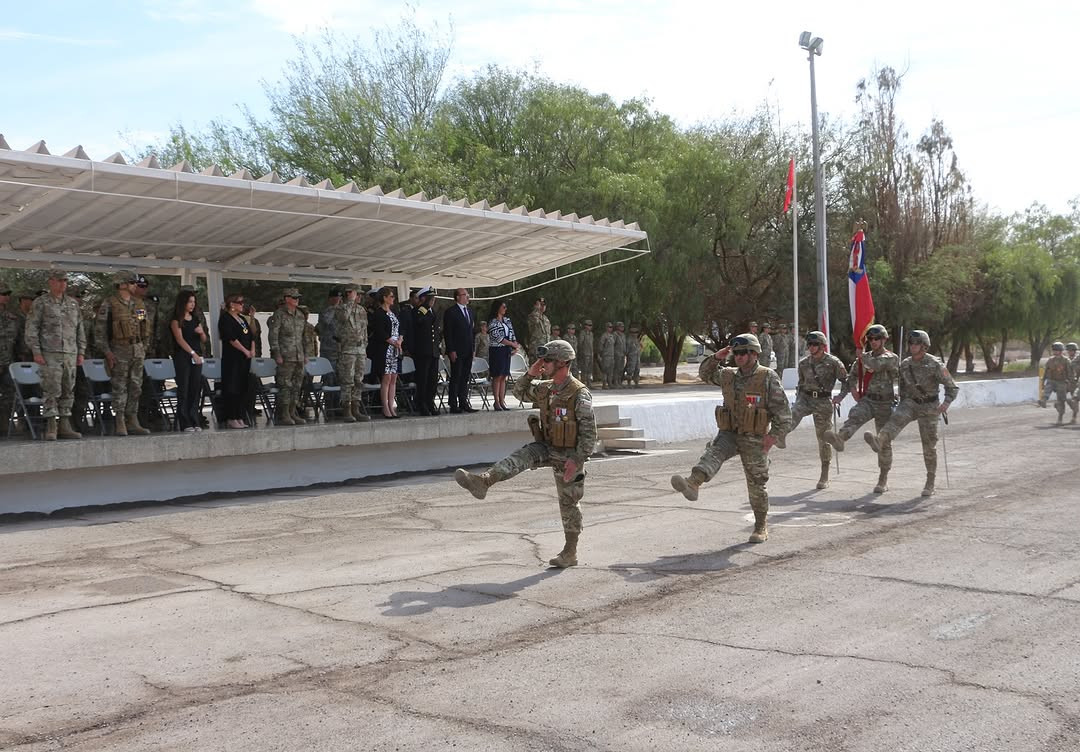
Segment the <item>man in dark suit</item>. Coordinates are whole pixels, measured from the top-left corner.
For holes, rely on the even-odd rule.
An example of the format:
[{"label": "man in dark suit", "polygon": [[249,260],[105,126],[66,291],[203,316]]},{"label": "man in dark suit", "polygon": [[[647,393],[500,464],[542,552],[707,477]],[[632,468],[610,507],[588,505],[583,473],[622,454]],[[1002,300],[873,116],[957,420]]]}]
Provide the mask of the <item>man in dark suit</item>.
[{"label": "man in dark suit", "polygon": [[410,348],[416,369],[415,375],[417,407],[421,415],[438,415],[439,411],[435,404],[436,388],[438,376],[440,325],[433,307],[436,290],[429,286],[421,289],[416,295],[418,301],[412,311],[412,337],[405,342],[411,342]]},{"label": "man in dark suit", "polygon": [[469,385],[472,365],[475,322],[475,313],[468,307],[469,297],[468,292],[463,288],[457,288],[455,292],[455,303],[449,307],[444,315],[444,331],[445,347],[451,370],[448,394],[451,413],[467,413],[476,412],[469,401]]}]

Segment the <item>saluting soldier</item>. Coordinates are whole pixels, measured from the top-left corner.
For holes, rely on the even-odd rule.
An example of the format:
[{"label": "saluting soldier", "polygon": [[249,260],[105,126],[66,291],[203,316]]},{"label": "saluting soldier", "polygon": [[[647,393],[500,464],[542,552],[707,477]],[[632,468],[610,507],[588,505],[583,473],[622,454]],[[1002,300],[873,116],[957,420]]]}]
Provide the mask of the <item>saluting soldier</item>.
[{"label": "saluting soldier", "polygon": [[[884,448],[888,447],[905,426],[914,420],[918,421],[927,476],[922,496],[928,497],[934,495],[937,461],[936,448],[939,416],[945,413],[958,394],[958,387],[942,361],[928,352],[930,341],[928,333],[922,330],[913,330],[908,337],[909,357],[902,361],[899,368],[900,401],[887,424],[876,433],[866,431],[864,438],[874,451],[879,453]],[[939,402],[939,385],[944,387],[945,401]]]},{"label": "saluting soldier", "polygon": [[364,411],[361,404],[366,349],[368,340],[368,313],[359,300],[360,288],[355,283],[344,287],[345,299],[328,311],[334,320],[328,324],[336,339],[338,374],[338,383],[341,387],[344,422],[369,421],[370,417]]},{"label": "saluting soldier", "polygon": [[71,418],[76,370],[82,364],[85,350],[85,336],[78,304],[74,299],[66,295],[68,279],[66,272],[57,270],[51,273],[48,280],[48,292],[36,298],[26,319],[24,336],[33,358],[41,367],[44,404],[42,413],[46,420],[45,440],[83,438],[71,425]]},{"label": "saluting soldier", "polygon": [[[829,482],[829,469],[833,452],[823,436],[832,424],[835,406],[840,404],[848,392],[848,373],[842,361],[826,351],[827,340],[823,332],[813,331],[806,336],[808,355],[801,360],[798,367],[799,379],[796,399],[791,415],[792,422],[791,430],[795,429],[803,418],[813,414],[821,464],[821,473],[817,485],[818,489],[828,488]],[[836,381],[841,382],[841,393],[834,398],[832,392]]]},{"label": "saluting soldier", "polygon": [[[867,329],[866,340],[870,347],[869,351],[861,352],[852,367],[849,377],[849,388],[856,402],[842,427],[836,433],[831,429],[825,430],[824,437],[837,451],[843,451],[845,444],[862,425],[873,419],[877,431],[881,430],[891,417],[896,398],[895,387],[899,377],[900,357],[885,347],[890,334],[883,325],[875,324]],[[887,481],[893,458],[891,445],[882,448],[878,454],[879,478],[873,493],[884,493],[887,489]]]},{"label": "saluting soldier", "polygon": [[[675,475],[670,478],[672,487],[690,501],[697,500],[700,486],[713,478],[727,459],[740,455],[747,484],[749,501],[755,517],[755,526],[748,542],[761,543],[768,539],[767,519],[769,504],[766,487],[769,475],[768,451],[790,430],[791,413],[786,394],[775,372],[759,364],[760,344],[755,334],[745,333],[732,338],[729,345],[702,361],[699,371],[701,380],[722,388],[723,404],[714,409],[718,432],[687,477]],[[737,364],[733,367],[721,367],[730,353]]]},{"label": "saluting soldier", "polygon": [[151,336],[151,324],[147,309],[131,291],[137,280],[135,272],[119,272],[112,277],[117,292],[104,300],[98,310],[95,325],[94,343],[99,353],[104,357],[109,370],[115,417],[115,434],[119,436],[148,434],[149,430],[140,425],[137,415],[143,380],[146,346]]},{"label": "saluting soldier", "polygon": [[455,471],[455,481],[479,499],[483,499],[491,486],[529,469],[550,466],[553,470],[565,539],[563,550],[548,562],[554,567],[563,568],[577,565],[577,546],[582,527],[581,502],[586,474],[584,465],[593,452],[597,436],[590,391],[569,373],[569,364],[577,355],[565,340],[555,340],[540,346],[537,359],[514,384],[514,396],[523,402],[535,402],[539,407],[539,417],[530,415],[529,424],[535,440],[519,449],[481,474],[474,474],[460,468]]},{"label": "saluting soldier", "polygon": [[286,288],[283,293],[283,304],[277,308],[271,320],[268,337],[271,354],[277,365],[277,378],[279,390],[276,422],[285,425],[305,424],[306,420],[298,414],[300,395],[304,374],[304,367],[308,353],[307,317],[299,307],[300,294],[297,288]]}]

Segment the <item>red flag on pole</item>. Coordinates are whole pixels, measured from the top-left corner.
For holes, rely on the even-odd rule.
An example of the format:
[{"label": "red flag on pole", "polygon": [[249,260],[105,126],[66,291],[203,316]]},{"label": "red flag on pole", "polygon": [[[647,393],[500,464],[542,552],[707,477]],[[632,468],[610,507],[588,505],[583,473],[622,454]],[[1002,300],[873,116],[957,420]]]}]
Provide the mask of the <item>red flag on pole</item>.
[{"label": "red flag on pole", "polygon": [[[866,269],[865,244],[865,236],[863,230],[859,227],[852,238],[849,262],[849,300],[854,340],[857,351],[861,353],[864,347],[866,331],[874,322],[875,310]],[[858,379],[857,396],[864,394],[871,374],[863,370],[861,356],[858,362]]]},{"label": "red flag on pole", "polygon": [[791,159],[789,163],[789,168],[786,187],[784,204],[782,213],[786,214],[789,210],[792,200],[795,175],[795,166],[794,159]]}]

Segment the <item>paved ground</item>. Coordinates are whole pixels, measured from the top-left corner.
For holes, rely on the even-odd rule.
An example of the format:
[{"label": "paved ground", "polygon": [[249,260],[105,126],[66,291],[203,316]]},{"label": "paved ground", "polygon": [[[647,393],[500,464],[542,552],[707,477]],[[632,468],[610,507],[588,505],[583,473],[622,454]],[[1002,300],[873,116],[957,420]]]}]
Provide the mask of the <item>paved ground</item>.
[{"label": "paved ground", "polygon": [[891,492],[875,497],[873,456],[862,442],[850,444],[832,488],[812,491],[818,468],[809,432],[801,432],[773,459],[773,535],[764,546],[745,545],[751,518],[739,467],[727,467],[693,505],[669,490],[667,477],[697,459],[699,443],[590,463],[581,567],[560,572],[542,566],[561,544],[550,475],[539,470],[498,486],[483,503],[463,495],[446,473],[336,489],[109,512],[0,527],[0,747],[24,750],[718,750],[1010,750],[1080,749],[1080,483],[1076,472],[1080,430],[1046,428],[1049,411],[1017,407],[958,411],[947,433],[952,487],[927,501],[917,494],[924,478],[914,427],[899,439]]}]

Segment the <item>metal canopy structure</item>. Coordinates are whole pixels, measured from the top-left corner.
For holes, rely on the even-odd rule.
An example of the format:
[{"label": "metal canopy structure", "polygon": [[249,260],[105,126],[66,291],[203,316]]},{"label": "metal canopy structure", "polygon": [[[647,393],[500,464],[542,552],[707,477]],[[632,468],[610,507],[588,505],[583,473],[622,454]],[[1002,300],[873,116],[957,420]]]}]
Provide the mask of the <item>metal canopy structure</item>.
[{"label": "metal canopy structure", "polygon": [[429,284],[439,287],[487,287],[500,285],[616,249],[645,254],[646,235],[636,224],[501,205],[395,192],[386,194],[377,186],[364,190],[351,183],[334,188],[327,179],[313,186],[301,177],[283,184],[275,173],[256,178],[245,170],[226,177],[216,165],[196,174],[186,161],[163,169],[153,156],[130,166],[118,152],[104,161],[92,161],[81,146],[56,157],[40,142],[24,151],[12,151],[0,134],[0,266],[101,271],[127,269],[188,277],[203,274],[219,282],[222,277],[323,282],[395,283],[400,287]]}]

